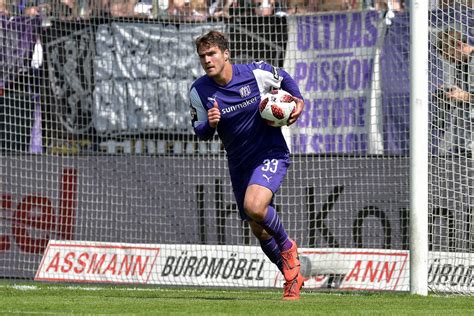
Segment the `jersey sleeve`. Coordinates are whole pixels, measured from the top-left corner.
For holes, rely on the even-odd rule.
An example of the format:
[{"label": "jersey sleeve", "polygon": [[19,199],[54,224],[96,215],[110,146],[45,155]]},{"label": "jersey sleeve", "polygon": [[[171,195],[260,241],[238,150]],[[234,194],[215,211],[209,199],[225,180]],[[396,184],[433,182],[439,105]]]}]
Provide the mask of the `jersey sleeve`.
[{"label": "jersey sleeve", "polygon": [[282,89],[288,92],[292,95],[298,98],[303,99],[300,91],[297,84],[293,79],[287,72],[282,69],[273,66],[265,62],[261,61],[262,62],[256,62],[252,64],[255,77],[260,90],[260,95],[268,92],[272,89]]},{"label": "jersey sleeve", "polygon": [[303,97],[297,84],[293,79],[285,70],[281,69],[278,69],[279,73],[283,78],[281,85],[281,89],[282,89],[290,93],[291,95],[303,100]]},{"label": "jersey sleeve", "polygon": [[211,127],[209,124],[207,114],[207,110],[201,100],[197,91],[195,87],[193,87],[190,92],[189,97],[190,101],[192,125],[195,133],[200,139],[204,140],[208,140],[212,138],[214,134],[216,129]]}]

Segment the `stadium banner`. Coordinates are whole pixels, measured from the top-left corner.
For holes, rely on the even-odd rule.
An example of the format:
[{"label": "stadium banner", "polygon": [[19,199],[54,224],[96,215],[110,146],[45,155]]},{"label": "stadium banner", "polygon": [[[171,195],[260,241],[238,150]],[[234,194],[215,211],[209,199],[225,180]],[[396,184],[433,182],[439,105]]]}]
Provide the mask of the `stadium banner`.
[{"label": "stadium banner", "polygon": [[[206,245],[109,243],[82,241],[64,241],[50,240],[35,276],[35,281],[74,282],[125,284],[236,287],[280,288],[285,280],[276,267],[264,256],[259,247],[246,246]],[[300,248],[299,252],[306,289],[372,290],[409,291],[409,252],[383,249],[316,249]],[[443,291],[452,291],[452,286],[467,287],[474,287],[474,267],[468,265],[474,258],[473,253],[431,253],[440,259],[433,260],[429,268],[429,285]]]},{"label": "stadium banner", "polygon": [[211,29],[223,30],[223,24],[206,23],[193,25],[151,24],[139,23],[114,22],[110,23],[76,27],[72,29],[66,25],[62,26],[69,31],[46,43],[46,57],[48,61],[48,74],[52,94],[57,104],[64,104],[75,111],[64,111],[59,116],[59,121],[68,132],[75,134],[83,132],[92,127],[99,135],[137,134],[154,130],[190,131],[189,104],[187,95],[191,82],[204,73],[198,61],[192,39]]},{"label": "stadium banner", "polygon": [[265,257],[261,255],[258,247],[244,246],[194,245],[166,244],[134,244],[63,241],[50,241],[38,269],[35,280],[50,281],[127,283],[146,284],[220,286],[271,287],[278,270]]},{"label": "stadium banner", "polygon": [[[2,85],[12,87],[16,84],[19,84],[18,78],[22,73],[26,72],[34,78],[36,74],[30,70],[31,62],[31,57],[40,32],[41,20],[39,16],[35,17],[21,16],[8,16],[0,13],[0,35],[2,46],[2,53],[0,56],[0,64],[2,71],[0,74],[0,81]],[[28,92],[26,89],[22,91]]]},{"label": "stadium banner", "polygon": [[[104,283],[154,284],[161,285],[255,287],[281,287],[285,279],[275,266],[264,256],[259,247],[246,246],[149,244],[106,243],[82,241],[53,241],[49,242],[34,279],[40,281]],[[400,291],[408,289],[408,251],[344,249],[309,249],[301,248],[300,254],[303,265],[302,270],[305,277],[305,288],[310,289],[336,288],[347,290],[367,290],[371,289]]]},{"label": "stadium banner", "polygon": [[0,150],[10,150],[25,153],[30,152],[30,143],[33,139],[35,117],[33,113],[37,114],[38,106],[38,99],[41,89],[40,78],[38,69],[41,65],[40,58],[35,54],[41,45],[39,41],[41,30],[41,17],[20,16],[6,15],[0,9],[0,118]]},{"label": "stadium banner", "polygon": [[285,58],[284,67],[296,81],[306,101],[306,109],[290,133],[291,146],[294,153],[319,153],[378,154],[383,153],[382,121],[380,100],[379,73],[379,63],[380,49],[383,44],[386,25],[383,16],[376,11],[342,13],[338,12],[303,16],[288,16],[288,34],[289,38]]},{"label": "stadium banner", "polygon": [[154,269],[161,248],[153,245],[134,244],[136,245],[71,241],[57,241],[51,240],[48,244],[34,280],[51,281],[70,281],[83,282],[148,284],[153,277]]}]

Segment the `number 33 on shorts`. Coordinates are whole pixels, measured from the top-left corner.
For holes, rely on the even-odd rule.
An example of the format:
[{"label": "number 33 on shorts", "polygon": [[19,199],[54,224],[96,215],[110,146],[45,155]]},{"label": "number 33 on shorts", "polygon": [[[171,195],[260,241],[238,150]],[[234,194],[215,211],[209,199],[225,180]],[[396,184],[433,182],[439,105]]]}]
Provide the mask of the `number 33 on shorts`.
[{"label": "number 33 on shorts", "polygon": [[269,188],[274,193],[278,190],[280,186],[283,181],[290,163],[289,159],[281,159],[276,158],[272,159],[265,159],[254,169],[253,173],[249,182],[251,184],[258,184],[265,187]]},{"label": "number 33 on shorts", "polygon": [[263,165],[261,169],[262,171],[266,172],[268,171],[274,174],[275,173],[277,172],[278,168],[278,163],[279,163],[278,159],[266,159],[263,161]]},{"label": "number 33 on shorts", "polygon": [[267,159],[263,160],[257,173],[260,173],[259,179],[255,182],[270,189],[274,192],[276,192],[280,186],[283,181],[287,171],[289,165],[289,161],[285,159]]}]

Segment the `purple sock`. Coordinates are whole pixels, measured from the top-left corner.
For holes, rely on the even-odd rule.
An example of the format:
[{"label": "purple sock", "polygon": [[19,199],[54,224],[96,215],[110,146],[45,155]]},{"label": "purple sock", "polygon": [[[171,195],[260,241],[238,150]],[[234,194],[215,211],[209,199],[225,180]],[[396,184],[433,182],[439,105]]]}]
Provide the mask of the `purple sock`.
[{"label": "purple sock", "polygon": [[273,236],[281,252],[289,249],[292,245],[276,211],[272,206],[268,206],[267,213],[263,221],[259,223],[271,236]]},{"label": "purple sock", "polygon": [[260,241],[260,245],[262,249],[265,254],[270,260],[273,263],[277,266],[281,272],[283,268],[282,259],[281,255],[280,250],[274,238],[272,236],[270,239],[264,240],[258,240]]}]

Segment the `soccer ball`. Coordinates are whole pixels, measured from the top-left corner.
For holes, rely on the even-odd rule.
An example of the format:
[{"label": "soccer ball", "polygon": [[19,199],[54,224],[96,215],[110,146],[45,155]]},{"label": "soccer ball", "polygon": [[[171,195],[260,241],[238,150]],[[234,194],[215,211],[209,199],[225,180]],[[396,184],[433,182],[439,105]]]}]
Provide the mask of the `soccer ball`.
[{"label": "soccer ball", "polygon": [[260,102],[259,107],[259,111],[261,116],[267,124],[276,127],[287,125],[289,117],[296,107],[296,103],[291,95],[287,92],[281,89],[279,90],[274,90],[270,92],[263,95]]}]

